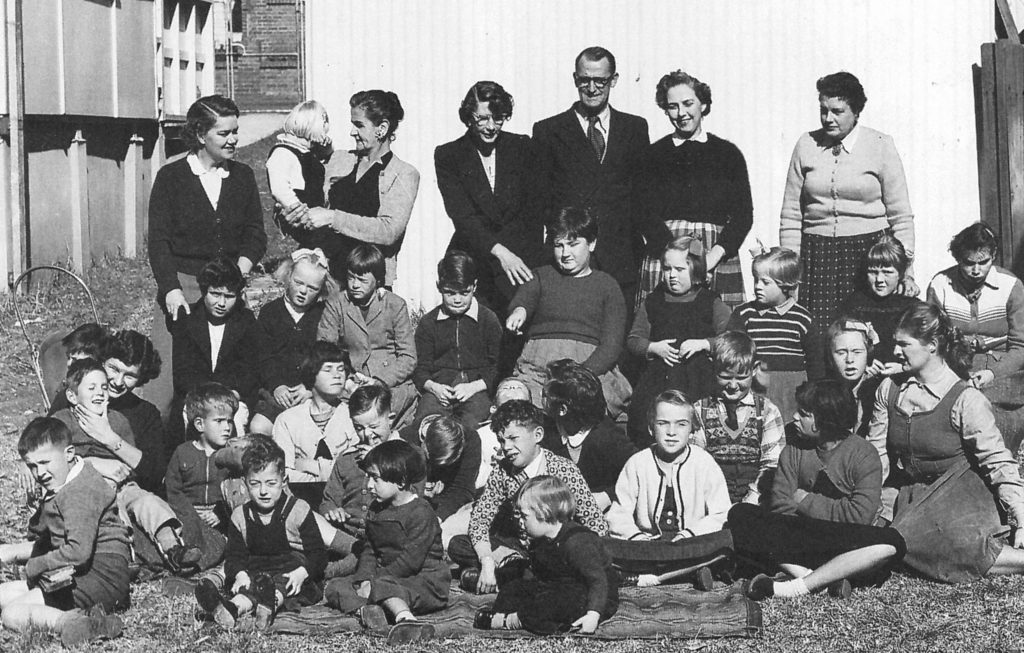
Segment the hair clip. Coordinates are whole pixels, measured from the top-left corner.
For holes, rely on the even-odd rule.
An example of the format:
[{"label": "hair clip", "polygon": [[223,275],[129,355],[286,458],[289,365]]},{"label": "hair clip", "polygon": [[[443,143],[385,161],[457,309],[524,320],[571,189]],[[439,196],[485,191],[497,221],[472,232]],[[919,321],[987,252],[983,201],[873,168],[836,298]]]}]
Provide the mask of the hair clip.
[{"label": "hair clip", "polygon": [[757,247],[751,248],[749,250],[750,256],[755,257],[760,256],[769,253],[770,249],[762,242],[760,238],[755,238],[755,240]]},{"label": "hair clip", "polygon": [[688,253],[694,256],[703,257],[707,254],[703,243],[701,239],[695,237],[691,237],[688,247]]},{"label": "hair clip", "polygon": [[866,322],[858,320],[849,319],[844,321],[843,328],[846,331],[854,331],[863,333],[872,346],[876,345],[880,342],[880,338],[870,322]]},{"label": "hair clip", "polygon": [[328,260],[321,248],[301,248],[291,253],[291,258],[294,263],[304,259],[308,260],[312,263],[325,269],[329,269],[329,265]]}]

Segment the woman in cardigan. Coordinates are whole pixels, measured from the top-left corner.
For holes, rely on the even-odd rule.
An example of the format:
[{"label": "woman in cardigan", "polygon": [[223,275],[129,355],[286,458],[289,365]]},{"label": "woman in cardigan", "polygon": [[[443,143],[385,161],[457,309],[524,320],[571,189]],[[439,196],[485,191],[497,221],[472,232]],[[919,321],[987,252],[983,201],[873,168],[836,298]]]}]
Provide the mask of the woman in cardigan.
[{"label": "woman in cardigan", "polygon": [[479,265],[477,297],[503,320],[507,317],[507,307],[517,287],[533,278],[531,270],[546,261],[543,250],[543,226],[539,211],[530,205],[535,181],[531,179],[533,159],[529,136],[501,131],[503,126],[512,116],[513,98],[501,85],[491,81],[479,81],[469,89],[459,109],[459,118],[467,128],[467,132],[454,141],[437,147],[434,156],[438,185],[444,204],[456,230],[447,249],[467,251]]},{"label": "woman in cardigan", "polygon": [[[853,292],[865,253],[884,231],[890,230],[904,246],[912,262],[915,241],[913,220],[902,163],[891,137],[859,124],[859,117],[866,102],[863,87],[855,76],[847,72],[838,72],[818,79],[821,129],[803,134],[795,146],[789,169],[781,213],[780,246],[799,252],[804,266],[803,284],[800,291],[800,303],[808,309],[821,330],[831,322],[836,307]],[[903,282],[902,294],[916,297],[920,291],[913,278],[912,268],[907,268]]]},{"label": "woman in cardigan", "polygon": [[[238,138],[238,108],[232,100],[217,94],[198,99],[188,110],[182,135],[189,149],[188,155],[161,168],[154,181],[149,204],[149,260],[159,288],[151,338],[163,361],[173,360],[169,325],[190,311],[189,305],[201,299],[196,276],[206,263],[219,256],[228,256],[234,260],[244,275],[264,256],[267,242],[258,187],[253,172],[248,166],[234,161]],[[173,394],[171,368],[166,366],[160,375],[145,387],[145,398],[158,407],[166,420]]]},{"label": "woman in cardigan", "polygon": [[641,176],[641,197],[644,218],[653,224],[645,232],[661,236],[647,239],[647,255],[641,267],[641,283],[637,299],[638,308],[661,280],[661,253],[670,240],[683,236],[693,236],[701,240],[707,250],[707,274],[711,286],[731,308],[744,302],[743,281],[737,252],[750,230],[752,222],[752,202],[747,169],[743,155],[734,144],[704,131],[702,121],[710,112],[712,102],[711,91],[708,85],[682,71],[675,71],[662,77],[656,88],[656,102],[669,118],[675,131],[650,146],[644,172]]},{"label": "woman in cardigan", "polygon": [[381,249],[386,258],[386,287],[392,287],[396,277],[396,263],[418,190],[419,174],[417,170],[394,155],[390,148],[399,123],[405,116],[397,94],[380,90],[369,90],[356,93],[350,99],[352,129],[350,133],[355,143],[354,151],[335,153],[326,168],[328,209],[320,207],[309,208],[300,204],[287,211],[282,218],[289,223],[316,231],[308,243],[322,249],[328,257],[332,276],[340,282],[345,280],[344,262],[349,252],[358,244],[372,244]]},{"label": "woman in cardigan", "polygon": [[[967,343],[940,308],[923,303],[906,311],[896,328],[896,354],[909,376],[886,378],[877,391],[869,438],[886,438],[888,455],[893,462],[883,492],[883,505],[892,507],[892,525],[906,540],[907,552],[904,563],[918,573],[931,579],[955,584],[993,575],[1024,573],[1024,486],[1016,460],[1005,445],[987,398],[965,381],[972,356]],[[1008,516],[1015,527],[1011,529],[1002,515]]]},{"label": "woman in cardigan", "polygon": [[1008,270],[993,265],[998,249],[998,241],[990,228],[980,223],[974,223],[958,233],[951,242],[949,249],[958,264],[940,272],[932,279],[927,292],[928,301],[946,311],[952,321],[966,336],[974,352],[972,364],[971,383],[979,388],[989,385],[995,380],[1020,371],[1024,365],[1024,284]]}]

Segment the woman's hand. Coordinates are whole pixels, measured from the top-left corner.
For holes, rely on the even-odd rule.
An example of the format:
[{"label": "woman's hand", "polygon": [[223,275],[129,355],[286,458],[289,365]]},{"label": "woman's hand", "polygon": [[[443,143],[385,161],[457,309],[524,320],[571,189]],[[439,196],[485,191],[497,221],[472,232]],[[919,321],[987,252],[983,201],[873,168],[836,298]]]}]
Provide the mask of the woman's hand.
[{"label": "woman's hand", "polygon": [[717,267],[725,257],[725,249],[718,245],[714,245],[707,253],[705,257],[707,274],[711,274]]},{"label": "woman's hand", "polygon": [[309,207],[302,202],[298,202],[290,207],[285,208],[279,205],[277,207],[282,219],[289,224],[295,226],[301,226],[309,211]]},{"label": "woman's hand", "polygon": [[706,339],[690,339],[682,342],[678,349],[679,355],[684,359],[688,359],[698,353],[710,350],[710,342]]},{"label": "woman's hand", "polygon": [[522,307],[517,307],[509,316],[506,321],[506,329],[518,335],[522,333],[522,328],[526,321],[527,316],[526,309]]},{"label": "woman's hand", "polygon": [[905,277],[902,282],[901,289],[901,294],[911,297],[919,297],[921,290],[912,277]]},{"label": "woman's hand", "polygon": [[430,380],[424,384],[424,389],[431,393],[444,407],[448,407],[454,399],[453,387]]},{"label": "woman's hand", "polygon": [[533,278],[532,272],[522,259],[506,247],[500,243],[494,245],[491,250],[491,254],[497,258],[510,283],[515,286],[525,283]]},{"label": "woman's hand", "polygon": [[481,380],[458,384],[452,387],[452,396],[453,400],[459,403],[464,403],[478,393],[487,391],[486,381]]},{"label": "woman's hand", "polygon": [[167,293],[165,297],[165,306],[168,313],[171,317],[172,321],[176,321],[178,316],[178,311],[183,308],[186,315],[190,315],[190,307],[181,289],[176,289]]},{"label": "woman's hand", "polygon": [[980,389],[990,385],[994,380],[994,371],[987,369],[983,369],[971,374],[970,382],[973,387]]},{"label": "woman's hand", "polygon": [[674,346],[674,340],[661,340],[663,341],[652,342],[648,347],[648,356],[656,356],[662,359],[670,367],[674,366],[682,360],[679,349]]},{"label": "woman's hand", "polygon": [[315,207],[309,209],[302,221],[303,226],[310,229],[314,229],[332,226],[334,221],[334,212],[328,209],[320,207]]},{"label": "woman's hand", "polygon": [[296,596],[301,590],[304,581],[308,578],[309,574],[305,567],[301,566],[290,572],[283,575],[286,580],[286,590],[288,596]]},{"label": "woman's hand", "polygon": [[600,614],[597,612],[592,610],[587,612],[584,616],[578,619],[572,623],[572,628],[577,629],[582,633],[590,634],[595,632],[598,626],[600,619]]}]

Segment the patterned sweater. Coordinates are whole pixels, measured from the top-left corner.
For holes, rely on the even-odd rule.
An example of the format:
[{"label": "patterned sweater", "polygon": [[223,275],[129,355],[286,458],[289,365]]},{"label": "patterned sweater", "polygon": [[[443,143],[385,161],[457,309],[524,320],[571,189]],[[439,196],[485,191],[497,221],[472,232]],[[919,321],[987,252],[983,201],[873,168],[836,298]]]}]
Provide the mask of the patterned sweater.
[{"label": "patterned sweater", "polygon": [[735,309],[727,327],[730,330],[742,331],[748,334],[755,343],[760,360],[766,364],[770,372],[783,371],[807,371],[809,378],[820,378],[823,374],[823,354],[817,327],[807,309],[795,302],[789,302],[777,307],[764,307],[753,301],[742,304]]},{"label": "patterned sweater", "polygon": [[[469,536],[474,546],[487,540],[492,529],[505,533],[518,533],[519,529],[513,517],[514,502],[516,495],[526,479],[519,475],[523,470],[514,468],[505,461],[494,465],[481,495],[474,504],[469,527]],[[540,454],[544,459],[539,473],[554,476],[565,482],[572,492],[576,501],[576,512],[574,520],[601,536],[608,535],[608,525],[579,469],[569,460],[542,448]]]},{"label": "patterned sweater", "polygon": [[991,268],[977,297],[971,301],[960,279],[957,266],[953,266],[936,274],[929,286],[927,294],[928,301],[944,309],[957,327],[961,329],[979,352],[988,352],[997,361],[991,367],[997,378],[1011,374],[1024,368],[1024,286],[1019,279],[1005,269],[995,266]]}]

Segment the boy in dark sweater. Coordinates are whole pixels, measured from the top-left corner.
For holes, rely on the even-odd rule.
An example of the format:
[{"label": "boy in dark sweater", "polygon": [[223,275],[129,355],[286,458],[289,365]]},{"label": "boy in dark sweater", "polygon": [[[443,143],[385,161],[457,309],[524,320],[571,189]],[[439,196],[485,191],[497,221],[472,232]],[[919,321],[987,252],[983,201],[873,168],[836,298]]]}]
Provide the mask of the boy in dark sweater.
[{"label": "boy in dark sweater", "polygon": [[0,545],[0,564],[25,563],[25,580],[10,581],[0,584],[0,608],[4,628],[20,632],[35,628],[57,634],[65,646],[70,647],[96,639],[120,636],[123,625],[119,617],[106,616],[105,612],[127,607],[129,591],[129,532],[118,517],[114,491],[89,463],[76,456],[70,432],[62,422],[53,418],[36,418],[26,427],[18,441],[18,454],[46,493],[28,525],[35,542]]},{"label": "boy in dark sweater", "polygon": [[472,258],[463,252],[453,250],[438,263],[438,287],[443,303],[425,315],[418,325],[415,336],[418,362],[412,378],[421,395],[413,425],[417,427],[425,417],[436,414],[449,415],[457,419],[467,431],[475,430],[489,413],[490,398],[496,379],[502,329],[496,315],[473,298],[477,285],[477,268]]},{"label": "boy in dark sweater", "polygon": [[200,579],[195,591],[196,600],[201,609],[223,627],[233,629],[239,616],[255,613],[256,628],[263,630],[268,628],[279,608],[293,609],[318,603],[323,597],[322,581],[327,558],[322,536],[313,512],[307,503],[288,494],[283,450],[268,436],[253,435],[241,461],[250,500],[233,511],[230,521],[224,567],[226,588],[231,588],[225,597],[210,578]]}]

